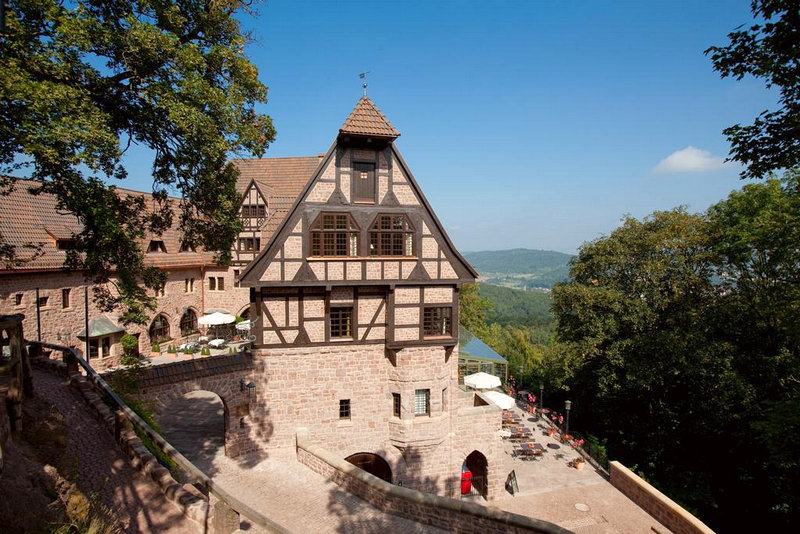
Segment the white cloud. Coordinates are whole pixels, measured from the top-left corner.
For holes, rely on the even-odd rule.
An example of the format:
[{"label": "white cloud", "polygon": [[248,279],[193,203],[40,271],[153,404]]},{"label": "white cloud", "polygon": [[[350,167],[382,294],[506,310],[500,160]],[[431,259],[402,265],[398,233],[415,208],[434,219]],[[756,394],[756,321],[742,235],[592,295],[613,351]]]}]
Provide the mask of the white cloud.
[{"label": "white cloud", "polygon": [[656,174],[670,174],[692,172],[702,172],[718,170],[726,164],[725,159],[713,156],[709,151],[699,149],[693,146],[689,146],[685,148],[674,152],[660,162],[653,168],[652,172]]}]

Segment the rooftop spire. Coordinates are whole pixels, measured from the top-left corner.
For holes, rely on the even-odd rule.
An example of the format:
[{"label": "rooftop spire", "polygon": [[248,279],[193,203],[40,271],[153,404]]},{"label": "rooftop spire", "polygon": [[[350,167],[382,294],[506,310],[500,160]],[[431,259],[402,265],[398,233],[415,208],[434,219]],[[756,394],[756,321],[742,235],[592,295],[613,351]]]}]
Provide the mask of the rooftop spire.
[{"label": "rooftop spire", "polygon": [[397,138],[400,134],[369,98],[365,94],[358,102],[340,129],[340,136],[345,135],[386,138],[393,139]]}]

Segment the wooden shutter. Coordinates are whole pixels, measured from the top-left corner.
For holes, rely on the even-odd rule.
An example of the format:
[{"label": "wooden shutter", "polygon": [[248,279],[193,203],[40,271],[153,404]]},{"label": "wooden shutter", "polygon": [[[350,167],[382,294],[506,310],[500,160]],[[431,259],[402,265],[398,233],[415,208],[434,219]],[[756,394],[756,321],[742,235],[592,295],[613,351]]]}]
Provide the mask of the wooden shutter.
[{"label": "wooden shutter", "polygon": [[353,163],[353,202],[364,202],[375,203],[376,198],[376,190],[375,167],[374,163]]}]

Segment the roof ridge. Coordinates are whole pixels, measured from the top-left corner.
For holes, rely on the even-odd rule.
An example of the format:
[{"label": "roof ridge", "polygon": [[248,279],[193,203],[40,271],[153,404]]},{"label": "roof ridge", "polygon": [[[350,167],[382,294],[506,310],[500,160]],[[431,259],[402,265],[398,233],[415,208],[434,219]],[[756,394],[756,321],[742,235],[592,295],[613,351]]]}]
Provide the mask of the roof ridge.
[{"label": "roof ridge", "polygon": [[340,129],[340,134],[348,134],[366,136],[384,137],[393,139],[399,137],[400,133],[389,121],[386,117],[377,107],[371,99],[365,95],[360,98],[355,107],[348,116]]}]

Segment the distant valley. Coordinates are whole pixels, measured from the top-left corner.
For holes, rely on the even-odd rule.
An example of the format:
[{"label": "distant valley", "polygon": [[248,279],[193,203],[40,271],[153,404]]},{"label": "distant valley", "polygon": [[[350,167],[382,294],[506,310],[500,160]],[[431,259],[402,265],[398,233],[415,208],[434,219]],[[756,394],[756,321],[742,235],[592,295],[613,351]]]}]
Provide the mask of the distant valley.
[{"label": "distant valley", "polygon": [[569,275],[569,267],[568,262],[573,256],[559,252],[518,248],[509,250],[469,252],[462,254],[481,275],[481,281],[489,284],[518,289],[539,289],[550,290],[556,282],[567,280]]}]

